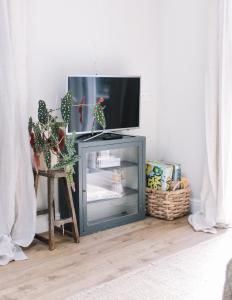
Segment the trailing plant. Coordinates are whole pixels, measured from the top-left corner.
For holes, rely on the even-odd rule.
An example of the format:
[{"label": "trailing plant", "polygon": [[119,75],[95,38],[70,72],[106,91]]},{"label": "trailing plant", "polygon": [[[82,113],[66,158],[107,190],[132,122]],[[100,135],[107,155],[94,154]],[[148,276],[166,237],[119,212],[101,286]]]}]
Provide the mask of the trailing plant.
[{"label": "trailing plant", "polygon": [[[89,106],[83,102],[83,98],[79,105],[73,103],[73,98],[70,92],[66,92],[68,93],[62,98],[60,107],[56,109],[48,109],[44,100],[39,100],[38,105],[38,121],[34,122],[32,118],[29,118],[28,127],[30,138],[30,143],[34,153],[34,161],[37,172],[41,166],[41,157],[43,156],[47,169],[57,170],[58,169],[64,169],[66,173],[68,182],[71,186],[73,190],[75,190],[74,179],[73,181],[74,167],[80,157],[77,155],[75,147],[76,139],[76,134],[66,135],[66,128],[70,121],[72,105],[77,106],[82,118],[82,111],[84,106]],[[104,130],[106,126],[104,113],[103,98],[99,98],[96,105],[92,105],[93,111],[93,127],[96,121]],[[62,117],[62,121],[58,121],[58,116],[53,113],[60,111]],[[52,166],[52,156],[56,157],[57,162]]]}]

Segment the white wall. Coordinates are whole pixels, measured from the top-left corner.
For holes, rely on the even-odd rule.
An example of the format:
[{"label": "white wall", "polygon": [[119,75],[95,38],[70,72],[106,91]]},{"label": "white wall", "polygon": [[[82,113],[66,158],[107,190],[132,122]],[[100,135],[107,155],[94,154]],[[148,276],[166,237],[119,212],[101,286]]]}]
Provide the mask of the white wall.
[{"label": "white wall", "polygon": [[[156,148],[155,143],[156,133],[155,121],[157,88],[156,51],[157,40],[156,35],[156,16],[155,1],[151,0],[55,0],[29,0],[29,45],[30,49],[29,54],[30,78],[29,84],[31,88],[30,92],[33,116],[36,116],[37,104],[38,99],[45,99],[52,107],[59,106],[60,99],[65,93],[67,74],[107,74],[142,75],[141,128],[134,133],[147,136],[147,157],[155,157]],[[39,207],[45,206],[45,192],[40,195]]]},{"label": "white wall", "polygon": [[204,73],[206,60],[207,30],[207,23],[210,0],[157,0],[158,20],[156,41],[158,46],[157,53],[158,80],[159,90],[159,100],[157,124],[157,143],[156,147],[157,158],[181,163],[184,172],[190,179],[194,199],[199,199],[202,179],[205,146],[204,141]]},{"label": "white wall", "polygon": [[46,99],[52,105],[58,106],[60,98],[65,92],[66,74],[115,74],[130,75],[137,74],[142,76],[142,99],[141,134],[146,134],[149,142],[147,149],[149,156],[153,151],[152,142],[155,138],[153,116],[155,111],[156,79],[156,42],[155,38],[156,28],[155,1],[149,0],[113,0],[31,0],[29,12],[30,16],[29,24],[30,30],[30,54],[29,52],[31,99],[35,113],[38,99]]},{"label": "white wall", "polygon": [[[199,199],[202,176],[202,168],[204,153],[204,116],[203,112],[204,80],[204,70],[206,58],[207,28],[207,12],[211,0],[71,0],[30,0],[29,5],[29,43],[30,49],[29,54],[31,98],[32,110],[34,117],[37,109],[37,102],[40,98],[47,100],[51,106],[59,106],[59,100],[65,92],[66,74],[138,74],[142,76],[141,128],[134,133],[147,135],[147,159],[162,159],[181,163],[185,174],[190,178],[194,198]],[[45,195],[43,192],[39,205],[43,207],[45,203]]]}]

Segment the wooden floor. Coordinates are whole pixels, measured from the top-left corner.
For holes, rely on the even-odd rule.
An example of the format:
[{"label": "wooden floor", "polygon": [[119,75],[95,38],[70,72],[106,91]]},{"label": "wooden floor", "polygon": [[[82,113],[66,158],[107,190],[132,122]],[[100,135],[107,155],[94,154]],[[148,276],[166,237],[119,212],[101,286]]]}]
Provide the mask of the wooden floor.
[{"label": "wooden floor", "polygon": [[73,295],[82,289],[110,280],[137,268],[147,265],[151,262],[197,244],[208,239],[216,237],[213,235],[194,232],[187,222],[186,218],[179,219],[175,221],[163,221],[152,218],[146,218],[145,220],[87,236],[81,238],[80,244],[74,244],[70,238],[59,237],[57,244],[57,249],[53,251],[49,251],[47,246],[38,241],[30,248],[26,250],[29,260],[18,262],[13,262],[4,267],[0,267],[0,300],[27,299],[64,299],[68,296]]}]

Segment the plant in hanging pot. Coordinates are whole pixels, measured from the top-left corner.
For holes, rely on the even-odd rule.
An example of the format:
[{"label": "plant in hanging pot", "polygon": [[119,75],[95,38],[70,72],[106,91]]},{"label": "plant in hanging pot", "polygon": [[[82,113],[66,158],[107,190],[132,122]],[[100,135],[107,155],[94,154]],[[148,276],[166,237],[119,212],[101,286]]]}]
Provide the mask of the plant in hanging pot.
[{"label": "plant in hanging pot", "polygon": [[[75,134],[67,135],[65,132],[70,120],[73,99],[71,94],[69,91],[61,100],[61,104],[60,108],[54,109],[48,109],[44,100],[39,100],[38,105],[38,121],[34,122],[31,117],[29,118],[28,129],[30,137],[30,142],[34,156],[34,165],[37,172],[42,169],[45,170],[54,170],[63,169],[65,170],[68,182],[74,191],[75,190],[74,179],[73,181],[74,166],[79,159],[79,157],[76,152],[75,147],[76,138]],[[93,122],[96,121],[105,127],[104,108],[102,104],[103,101],[98,101],[93,107]],[[62,120],[58,121],[58,116],[53,114],[58,111],[61,111]],[[74,105],[82,109],[85,104]]]}]

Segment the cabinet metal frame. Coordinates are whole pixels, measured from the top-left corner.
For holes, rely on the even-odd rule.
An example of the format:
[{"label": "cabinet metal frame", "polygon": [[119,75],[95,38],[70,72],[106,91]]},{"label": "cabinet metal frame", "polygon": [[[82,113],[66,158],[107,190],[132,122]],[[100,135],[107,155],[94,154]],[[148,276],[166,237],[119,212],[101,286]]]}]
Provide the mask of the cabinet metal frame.
[{"label": "cabinet metal frame", "polygon": [[[75,176],[76,186],[77,191],[73,194],[78,217],[79,221],[79,227],[80,235],[84,235],[129,223],[140,220],[144,219],[145,215],[145,209],[144,205],[145,201],[145,137],[139,136],[130,136],[124,135],[122,139],[106,140],[101,139],[86,141],[86,142],[79,140],[77,143],[77,151],[81,158],[76,167],[76,172]],[[103,222],[90,225],[87,222],[87,198],[86,200],[87,174],[86,172],[87,168],[87,153],[107,150],[132,148],[133,147],[137,147],[138,151],[138,212],[137,214],[121,216],[120,217]]]}]

